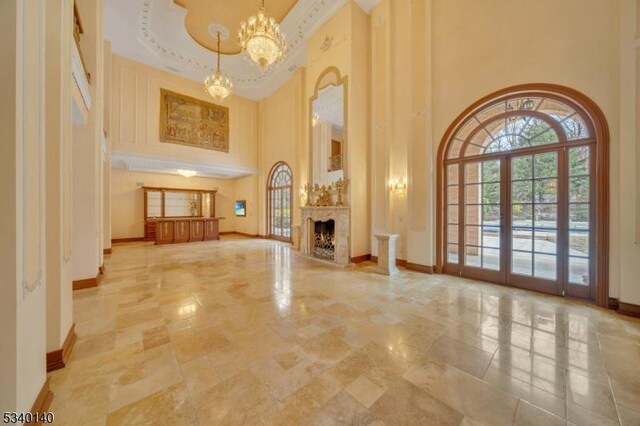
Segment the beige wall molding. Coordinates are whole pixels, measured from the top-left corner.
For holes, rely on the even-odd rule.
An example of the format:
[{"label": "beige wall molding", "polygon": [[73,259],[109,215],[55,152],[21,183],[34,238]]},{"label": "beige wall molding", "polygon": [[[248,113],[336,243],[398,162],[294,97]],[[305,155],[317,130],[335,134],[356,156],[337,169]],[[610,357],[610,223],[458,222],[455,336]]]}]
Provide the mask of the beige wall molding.
[{"label": "beige wall molding", "polygon": [[62,348],[51,352],[48,352],[46,356],[47,368],[47,372],[54,371],[65,367],[71,355],[77,339],[77,335],[75,332],[75,324],[73,324],[63,344]]}]

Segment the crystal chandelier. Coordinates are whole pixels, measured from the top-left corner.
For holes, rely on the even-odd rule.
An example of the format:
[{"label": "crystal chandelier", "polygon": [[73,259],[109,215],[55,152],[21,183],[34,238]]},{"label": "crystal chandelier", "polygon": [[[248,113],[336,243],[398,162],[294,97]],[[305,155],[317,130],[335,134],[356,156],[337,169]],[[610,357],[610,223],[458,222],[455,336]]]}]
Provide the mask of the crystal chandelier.
[{"label": "crystal chandelier", "polygon": [[205,79],[204,84],[207,93],[220,103],[231,95],[233,86],[231,82],[220,70],[220,31],[217,34],[217,69],[215,73]]},{"label": "crystal chandelier", "polygon": [[261,69],[265,70],[275,63],[281,60],[285,55],[287,48],[285,35],[280,32],[280,27],[273,17],[268,17],[265,12],[264,0],[262,0],[262,4],[257,16],[252,16],[246,21],[241,22],[238,39],[242,51],[247,51],[250,57]]}]

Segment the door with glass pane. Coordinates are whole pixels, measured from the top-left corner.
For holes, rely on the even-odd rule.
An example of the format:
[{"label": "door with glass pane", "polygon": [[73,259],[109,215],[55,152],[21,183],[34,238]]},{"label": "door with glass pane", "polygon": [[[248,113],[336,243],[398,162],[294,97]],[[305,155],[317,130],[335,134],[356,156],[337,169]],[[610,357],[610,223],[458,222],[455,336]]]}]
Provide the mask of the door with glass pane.
[{"label": "door with glass pane", "polygon": [[606,275],[602,272],[607,262],[599,255],[606,252],[606,213],[599,210],[596,205],[605,205],[606,159],[596,137],[595,127],[589,115],[576,103],[564,97],[548,94],[527,94],[515,93],[482,103],[473,112],[465,113],[451,129],[439,154],[442,167],[438,173],[440,188],[438,200],[438,269],[446,273],[555,294],[596,299],[604,306],[608,303],[608,297],[596,288]]},{"label": "door with glass pane", "polygon": [[593,145],[586,145],[567,148],[567,181],[568,222],[567,227],[568,243],[566,255],[567,263],[565,274],[566,286],[566,294],[573,296],[585,298],[595,298],[595,288],[591,283],[595,260],[593,254],[595,250],[595,242],[593,224],[595,215],[593,198],[594,174],[595,167],[592,153]]},{"label": "door with glass pane", "polygon": [[504,165],[504,159],[493,159],[485,161],[477,161],[464,163],[463,172],[464,183],[460,188],[463,204],[461,224],[463,224],[460,244],[462,248],[462,271],[464,276],[504,283],[504,257],[501,249],[504,245],[503,211],[504,195],[502,178]]},{"label": "door with glass pane", "polygon": [[269,184],[267,193],[268,205],[268,222],[269,238],[277,239],[285,241],[291,241],[291,224],[292,202],[292,176],[291,171],[287,164],[283,163],[277,163],[273,168],[269,178]]},{"label": "door with glass pane", "polygon": [[563,265],[562,248],[566,246],[566,236],[564,232],[562,201],[565,197],[558,184],[560,176],[563,149],[546,152],[509,157],[509,184],[510,192],[507,224],[509,239],[509,262],[508,282],[517,286],[561,295],[563,288],[561,269]]}]

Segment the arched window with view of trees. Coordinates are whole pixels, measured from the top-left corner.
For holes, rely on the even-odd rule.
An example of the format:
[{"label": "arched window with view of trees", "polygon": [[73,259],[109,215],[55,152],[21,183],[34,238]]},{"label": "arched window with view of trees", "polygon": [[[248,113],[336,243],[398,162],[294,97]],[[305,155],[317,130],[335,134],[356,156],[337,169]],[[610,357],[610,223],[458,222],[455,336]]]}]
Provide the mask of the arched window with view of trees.
[{"label": "arched window with view of trees", "polygon": [[596,282],[603,281],[606,268],[597,257],[601,254],[606,257],[607,246],[598,241],[603,236],[606,218],[606,172],[608,134],[603,114],[588,98],[571,89],[541,84],[539,88],[522,86],[499,92],[480,101],[461,114],[448,130],[439,151],[439,164],[438,269],[443,272],[557,294],[596,299]]},{"label": "arched window with view of trees", "polygon": [[268,233],[268,237],[284,241],[291,241],[291,231],[292,194],[293,183],[291,170],[287,164],[283,162],[278,162],[273,167],[269,175],[267,193],[268,215],[268,221],[267,225]]}]

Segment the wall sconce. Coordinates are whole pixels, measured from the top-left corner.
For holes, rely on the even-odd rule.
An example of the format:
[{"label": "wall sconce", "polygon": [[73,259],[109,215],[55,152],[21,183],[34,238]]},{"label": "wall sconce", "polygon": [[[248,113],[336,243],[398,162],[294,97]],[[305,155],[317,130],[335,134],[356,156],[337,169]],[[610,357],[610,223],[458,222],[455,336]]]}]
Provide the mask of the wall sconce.
[{"label": "wall sconce", "polygon": [[402,177],[389,180],[389,185],[392,192],[397,193],[406,193],[407,191],[407,184],[406,177]]}]

